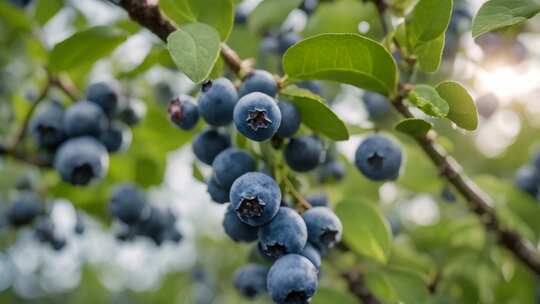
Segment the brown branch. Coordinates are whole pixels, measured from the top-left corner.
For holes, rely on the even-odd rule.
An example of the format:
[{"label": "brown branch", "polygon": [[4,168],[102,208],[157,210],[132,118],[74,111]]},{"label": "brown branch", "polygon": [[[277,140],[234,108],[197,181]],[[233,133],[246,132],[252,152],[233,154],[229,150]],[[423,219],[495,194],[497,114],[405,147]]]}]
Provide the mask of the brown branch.
[{"label": "brown branch", "polygon": [[[538,275],[540,275],[540,254],[535,250],[533,245],[516,232],[512,230],[502,226],[494,208],[494,200],[463,172],[463,168],[442,146],[435,142],[438,135],[435,131],[431,130],[427,135],[416,137],[416,141],[423,150],[439,170],[442,176],[447,179],[464,198],[468,202],[468,206],[479,218],[487,230],[493,232],[497,237],[498,243],[509,250],[513,255],[527,266]],[[397,110],[401,114],[406,118],[412,118],[414,117],[404,102],[406,91],[402,86],[401,93],[391,102]]]},{"label": "brown branch", "polygon": [[71,98],[73,102],[74,101],[80,100],[81,96],[80,92],[78,90],[72,81],[72,80],[66,77],[56,76],[52,76],[50,82],[51,80],[51,84],[58,88]]},{"label": "brown branch", "polygon": [[353,269],[353,270],[346,272],[341,275],[347,283],[349,291],[362,301],[363,304],[379,304],[381,303],[376,297],[365,285],[365,276],[363,272],[358,269]]},{"label": "brown branch", "polygon": [[10,149],[11,150],[15,150],[16,148],[24,138],[27,132],[29,125],[31,119],[34,113],[41,101],[45,99],[50,89],[51,85],[51,79],[48,74],[47,82],[43,88],[38,96],[36,97],[22,122],[21,126],[15,137]]},{"label": "brown branch", "polygon": [[42,167],[50,167],[51,165],[50,163],[43,160],[36,156],[26,154],[18,150],[14,149],[7,148],[6,146],[0,145],[0,155],[1,155],[9,156],[15,159],[35,166]]}]

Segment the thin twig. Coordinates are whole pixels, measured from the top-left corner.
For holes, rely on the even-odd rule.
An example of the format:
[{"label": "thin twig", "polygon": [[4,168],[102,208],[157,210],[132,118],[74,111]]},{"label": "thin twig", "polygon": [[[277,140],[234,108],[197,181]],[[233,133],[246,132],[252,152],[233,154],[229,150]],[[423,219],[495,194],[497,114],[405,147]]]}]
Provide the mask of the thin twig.
[{"label": "thin twig", "polygon": [[371,291],[366,287],[365,282],[365,274],[359,269],[357,268],[346,272],[341,275],[345,280],[347,282],[349,291],[362,301],[363,304],[379,304],[381,303]]},{"label": "thin twig", "polygon": [[57,77],[51,77],[51,84],[53,85],[61,90],[73,100],[71,101],[76,101],[80,100],[81,96],[80,92],[78,90],[70,78],[64,77],[59,76]]},{"label": "thin twig", "polygon": [[26,154],[18,150],[9,148],[3,145],[0,145],[0,155],[10,156],[11,157],[20,161],[39,167],[50,167],[51,164],[35,156]]},{"label": "thin twig", "polygon": [[312,208],[311,204],[300,194],[292,183],[288,178],[287,176],[283,176],[283,181],[287,190],[300,204],[305,210]]},{"label": "thin twig", "polygon": [[29,125],[31,119],[34,113],[41,101],[45,99],[50,89],[51,85],[51,79],[48,74],[47,82],[33,102],[24,119],[19,130],[16,135],[12,144],[10,150],[15,150],[16,148],[24,138],[27,132]]}]

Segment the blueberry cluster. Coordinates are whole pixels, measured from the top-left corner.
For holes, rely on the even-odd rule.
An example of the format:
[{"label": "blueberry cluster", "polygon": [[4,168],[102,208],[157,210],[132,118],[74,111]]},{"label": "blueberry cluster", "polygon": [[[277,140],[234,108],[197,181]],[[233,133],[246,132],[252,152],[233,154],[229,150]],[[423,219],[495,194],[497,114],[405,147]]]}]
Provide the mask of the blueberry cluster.
[{"label": "blueberry cluster", "polygon": [[127,102],[121,103],[121,96],[114,87],[106,83],[100,82],[88,86],[86,93],[86,100],[76,102],[66,109],[58,101],[49,101],[40,105],[30,122],[30,133],[41,149],[52,155],[52,163],[63,180],[74,185],[83,186],[106,175],[109,162],[109,154],[121,151],[127,148],[131,142],[131,131],[128,126],[135,126],[144,116],[145,109],[144,102],[134,99]]},{"label": "blueberry cluster", "polygon": [[391,110],[390,102],[388,101],[386,97],[376,93],[366,92],[363,96],[362,100],[369,115],[369,118],[374,121],[380,121],[389,117]]},{"label": "blueberry cluster", "polygon": [[177,243],[182,240],[182,235],[176,227],[177,217],[170,209],[164,210],[151,205],[148,201],[146,193],[142,189],[132,184],[126,183],[118,185],[112,190],[111,199],[108,208],[109,213],[122,224],[121,231],[117,234],[117,238],[122,241],[128,241],[132,240],[136,237],[146,237],[152,240],[158,246],[167,241]]},{"label": "blueberry cluster", "polygon": [[235,274],[234,285],[243,295],[249,298],[255,298],[267,292],[276,303],[307,303],[314,294],[318,285],[318,276],[321,264],[321,254],[325,253],[341,240],[342,230],[341,222],[331,209],[325,206],[326,202],[307,210],[301,215],[294,209],[281,205],[283,197],[279,187],[275,180],[268,175],[258,172],[248,172],[236,179],[233,184],[230,193],[230,202],[223,221],[224,230],[231,239],[237,242],[257,242],[256,251],[263,261],[274,263],[269,267],[262,263],[251,263],[239,269]]},{"label": "blueberry cluster", "polygon": [[537,152],[532,159],[530,164],[525,165],[520,168],[516,173],[514,177],[514,183],[516,187],[527,193],[535,198],[538,198],[540,201],[540,152]]},{"label": "blueberry cluster", "polygon": [[[31,190],[25,190],[19,192],[8,207],[5,213],[5,219],[9,226],[13,228],[22,228],[33,224],[33,228],[36,239],[42,243],[47,244],[53,249],[57,251],[63,249],[66,244],[66,239],[55,231],[55,227],[45,208],[45,203],[37,193]],[[82,228],[82,223],[80,225]]]}]

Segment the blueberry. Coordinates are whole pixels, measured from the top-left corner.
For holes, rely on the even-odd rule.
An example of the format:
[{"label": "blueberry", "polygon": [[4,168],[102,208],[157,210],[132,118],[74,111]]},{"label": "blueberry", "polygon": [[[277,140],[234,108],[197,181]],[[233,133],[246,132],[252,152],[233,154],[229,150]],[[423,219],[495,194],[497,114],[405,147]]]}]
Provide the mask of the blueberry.
[{"label": "blueberry", "polygon": [[535,167],[538,172],[540,172],[540,150],[538,151],[537,151],[533,157],[532,162],[533,166]]},{"label": "blueberry", "polygon": [[277,83],[272,74],[266,71],[262,70],[256,70],[248,74],[245,79],[239,90],[239,96],[242,97],[251,93],[256,92],[260,92],[270,96],[271,97],[275,97],[277,93],[278,89]]},{"label": "blueberry", "polygon": [[143,119],[146,114],[147,110],[146,104],[142,101],[138,99],[130,99],[124,107],[119,111],[118,116],[119,119],[126,124],[131,127],[138,125]]},{"label": "blueberry", "polygon": [[142,236],[147,237],[154,241],[155,244],[159,246],[166,240],[166,230],[168,226],[166,215],[163,211],[156,207],[150,207],[149,211],[148,216],[144,218],[136,224],[135,229],[135,234]]},{"label": "blueberry", "polygon": [[313,195],[306,198],[306,199],[311,206],[314,207],[327,207],[329,206],[329,202],[328,198],[324,193],[320,193],[320,194]]},{"label": "blueberry", "polygon": [[15,227],[19,227],[24,226],[29,224],[39,215],[43,212],[43,202],[37,194],[33,192],[21,192],[14,200],[12,204],[6,212],[6,216],[8,221],[11,225]]},{"label": "blueberry", "polygon": [[292,170],[299,172],[306,172],[315,169],[319,165],[323,152],[323,146],[321,140],[312,136],[301,136],[296,138],[292,138],[287,145],[284,151],[284,157],[287,164]]},{"label": "blueberry", "polygon": [[378,135],[372,135],[365,139],[358,147],[355,154],[355,163],[358,169],[368,178],[374,181],[394,180],[398,178],[402,160],[402,155],[401,148],[393,141],[385,137]]},{"label": "blueberry", "polygon": [[87,100],[96,104],[101,108],[108,117],[113,117],[116,113],[118,107],[119,99],[119,95],[116,89],[112,86],[104,82],[99,82],[89,85],[86,91],[86,98]]},{"label": "blueberry", "polygon": [[245,7],[247,6],[239,5],[235,8],[235,10],[234,23],[237,25],[242,25],[246,24],[249,14],[249,10]]},{"label": "blueberry", "polygon": [[170,119],[175,125],[184,130],[190,130],[195,127],[199,120],[199,110],[192,97],[187,95],[182,95],[172,100],[171,99],[168,109]]},{"label": "blueberry", "polygon": [[319,168],[318,174],[318,178],[320,182],[339,181],[343,179],[346,173],[346,169],[345,165],[342,161],[338,160],[332,160],[323,163]]},{"label": "blueberry", "polygon": [[300,255],[294,254],[289,254],[278,259],[270,269],[267,276],[267,289],[271,297],[276,303],[285,304],[309,303],[317,288],[318,284],[318,272],[315,266],[306,258]]},{"label": "blueberry", "polygon": [[299,111],[295,105],[290,102],[286,101],[280,101],[278,104],[281,114],[281,123],[276,133],[276,135],[282,138],[290,137],[293,135],[299,130],[302,119]]},{"label": "blueberry", "polygon": [[297,83],[297,86],[300,88],[306,89],[317,95],[321,96],[323,92],[323,89],[320,83],[316,81],[308,80],[304,81],[302,81]]},{"label": "blueberry", "polygon": [[478,98],[476,101],[478,112],[482,117],[486,118],[490,118],[497,110],[499,106],[499,100],[497,96],[492,93],[488,93]]},{"label": "blueberry", "polygon": [[229,136],[220,132],[216,130],[211,129],[207,129],[197,135],[193,141],[192,146],[194,154],[200,161],[208,165],[212,165],[213,162],[217,155],[223,151],[231,146],[231,141]]},{"label": "blueberry", "polygon": [[441,192],[441,198],[445,201],[450,203],[456,201],[456,197],[454,193],[452,192],[448,186],[445,186]]},{"label": "blueberry", "polygon": [[253,171],[256,169],[256,164],[253,157],[244,151],[236,148],[228,148],[217,155],[212,164],[215,180],[224,189],[230,189],[230,188],[235,180],[245,173]]},{"label": "blueberry", "polygon": [[64,181],[68,182],[74,185],[87,185],[93,180],[104,177],[108,172],[109,159],[106,148],[99,142],[93,138],[89,137],[77,137],[66,141],[59,147],[54,160],[54,166]]},{"label": "blueberry", "polygon": [[51,240],[50,244],[53,249],[57,251],[59,251],[63,249],[66,246],[67,242],[65,238],[60,236],[55,235],[55,237]]},{"label": "blueberry", "polygon": [[66,135],[63,128],[63,124],[64,110],[62,105],[58,102],[51,101],[40,105],[35,115],[30,119],[30,132],[32,136],[41,147],[48,148],[53,148],[62,143],[65,139]]},{"label": "blueberry", "polygon": [[224,231],[233,241],[238,242],[252,242],[258,239],[258,228],[246,224],[239,219],[237,215],[235,210],[229,205],[225,214],[223,222]]},{"label": "blueberry", "polygon": [[520,189],[525,192],[526,192],[535,197],[539,194],[540,180],[540,172],[532,166],[524,166],[517,171],[514,178],[514,184]]},{"label": "blueberry", "polygon": [[219,185],[216,181],[214,177],[213,177],[208,181],[207,186],[207,191],[214,202],[221,204],[225,203],[229,201],[229,195],[230,197],[229,189],[225,189]]},{"label": "blueberry", "polygon": [[51,242],[54,238],[55,237],[54,232],[54,224],[49,217],[45,217],[38,221],[34,227],[34,233],[37,240],[43,243],[47,243]]},{"label": "blueberry", "polygon": [[16,6],[23,8],[29,5],[32,1],[33,0],[9,0],[10,3]]},{"label": "blueberry", "polygon": [[284,33],[279,36],[278,45],[278,49],[281,54],[283,54],[292,46],[301,40],[301,37],[296,33],[291,31],[291,32]]},{"label": "blueberry", "polygon": [[147,198],[145,192],[134,184],[129,183],[125,183],[115,187],[112,191],[111,198],[108,209],[110,214],[126,224],[131,225],[140,221],[143,217],[147,208]]},{"label": "blueberry", "polygon": [[368,92],[364,94],[362,101],[363,100],[365,106],[370,118],[374,120],[381,120],[387,117],[391,112],[390,102],[387,99],[387,98],[380,94]]},{"label": "blueberry", "polygon": [[213,81],[209,80],[202,85],[202,92],[199,98],[199,110],[201,115],[208,124],[214,126],[224,126],[230,124],[233,119],[233,111],[238,100],[238,96],[236,89],[231,81],[225,78],[220,78]]},{"label": "blueberry", "polygon": [[266,280],[268,272],[268,267],[256,264],[248,264],[237,270],[234,275],[233,285],[243,296],[249,299],[254,299],[262,294],[266,293]]},{"label": "blueberry", "polygon": [[319,3],[319,0],[304,0],[300,8],[303,11],[307,14],[309,15],[309,14],[313,13]]},{"label": "blueberry", "polygon": [[277,53],[278,49],[278,42],[277,38],[271,35],[266,35],[262,40],[260,44],[259,48],[262,53],[270,54]]},{"label": "blueberry", "polygon": [[268,223],[262,226],[259,231],[259,237],[261,248],[266,255],[277,258],[290,253],[301,253],[305,246],[307,241],[307,228],[301,216],[293,209],[285,207],[281,207],[273,219]]},{"label": "blueberry", "polygon": [[331,209],[324,207],[314,207],[304,212],[303,217],[307,227],[308,233],[308,241],[319,249],[323,250],[331,248],[341,240],[342,232],[342,226],[341,222]]},{"label": "blueberry", "polygon": [[312,262],[312,263],[319,271],[321,264],[321,255],[317,249],[313,246],[310,244],[308,242],[300,254],[301,255],[305,257]]},{"label": "blueberry", "polygon": [[280,110],[274,99],[267,95],[262,93],[255,92],[242,97],[239,101],[234,110],[234,120],[237,130],[248,138],[255,141],[263,141],[271,138],[277,131],[281,123],[282,118]]},{"label": "blueberry", "polygon": [[232,186],[230,194],[230,199],[231,205],[235,210],[240,219],[247,224],[254,226],[261,226],[271,221],[278,212],[282,196],[280,189],[276,182],[270,176],[257,172],[251,172],[243,175],[236,180]]},{"label": "blueberry", "polygon": [[65,113],[63,121],[63,128],[69,137],[86,136],[92,136],[97,138],[104,131],[105,131],[109,123],[107,117],[99,106],[88,101],[80,101],[69,107]]},{"label": "blueberry", "polygon": [[107,151],[112,153],[122,151],[127,149],[131,143],[132,137],[131,129],[119,123],[113,122],[109,126],[99,137],[100,142],[106,147]]}]

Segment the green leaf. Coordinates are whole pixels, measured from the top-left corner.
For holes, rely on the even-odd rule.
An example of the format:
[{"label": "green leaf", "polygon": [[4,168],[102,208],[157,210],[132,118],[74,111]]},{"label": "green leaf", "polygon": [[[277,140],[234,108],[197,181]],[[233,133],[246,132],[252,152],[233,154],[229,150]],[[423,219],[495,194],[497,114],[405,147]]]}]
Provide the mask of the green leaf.
[{"label": "green leaf", "polygon": [[428,85],[418,85],[408,94],[408,100],[414,105],[427,114],[434,117],[444,117],[448,114],[449,110],[449,105],[439,94],[434,88]]},{"label": "green leaf", "polygon": [[280,25],[287,17],[291,11],[299,6],[302,2],[302,0],[265,0],[258,4],[257,6],[250,15],[248,21],[248,27],[253,31],[258,32],[262,32],[272,27]]},{"label": "green leaf", "polygon": [[387,95],[395,90],[397,82],[397,68],[394,59],[382,45],[372,40],[356,34],[322,34],[301,41],[287,50],[283,60],[284,69],[290,78],[300,80],[307,80],[311,79],[328,80],[354,85],[360,88]]},{"label": "green leaf", "polygon": [[362,35],[378,40],[384,36],[381,21],[377,9],[373,3],[369,2],[364,3],[360,1],[351,0],[337,1],[320,3],[313,15],[310,16],[305,30],[303,34],[308,37],[324,33],[359,33],[359,27],[360,23],[368,23],[369,29],[366,33],[362,33]]},{"label": "green leaf", "polygon": [[343,224],[344,230],[344,239],[351,249],[359,254],[369,257],[381,263],[386,263],[389,259],[392,238],[389,226],[381,212],[372,205],[355,200],[345,200],[337,205],[336,212]]},{"label": "green leaf", "polygon": [[168,37],[167,46],[173,60],[182,72],[186,74],[193,82],[198,83],[206,79],[210,73],[219,55],[220,44],[219,35],[216,30],[206,24],[198,23],[192,23],[183,26]]},{"label": "green leaf", "polygon": [[426,42],[435,39],[443,34],[447,29],[452,13],[452,0],[420,0],[416,5],[407,19],[406,24],[409,41],[411,41],[413,46],[418,44],[416,42]]},{"label": "green leaf", "polygon": [[311,129],[318,132],[335,141],[343,141],[349,139],[349,134],[346,126],[344,122],[326,105],[321,97],[310,92],[309,90],[298,88],[294,86],[289,86],[280,92],[280,94],[293,103],[298,109],[302,117],[302,122]]},{"label": "green leaf", "polygon": [[400,303],[408,304],[425,303],[430,303],[430,295],[426,284],[418,274],[408,270],[395,267],[393,267],[387,271],[387,279],[389,282]]},{"label": "green leaf", "polygon": [[422,136],[428,133],[432,126],[430,123],[424,120],[411,118],[412,119],[407,119],[400,122],[395,126],[395,129],[400,132],[413,136],[413,137]]},{"label": "green leaf", "polygon": [[97,26],[74,34],[56,45],[51,52],[50,59],[50,69],[53,71],[59,71],[68,70],[75,67],[91,64],[108,55],[119,45],[127,39],[126,34],[122,31],[106,26]]},{"label": "green leaf", "polygon": [[64,4],[64,0],[38,0],[36,5],[34,18],[38,23],[38,24],[42,26],[53,17],[63,8]]},{"label": "green leaf", "polygon": [[449,119],[458,125],[458,126],[467,130],[475,130],[478,125],[478,113],[473,99],[465,88],[459,83],[451,81],[446,81],[437,85],[436,89],[439,95],[446,101],[450,108],[447,117]]},{"label": "green leaf", "polygon": [[358,303],[355,297],[350,294],[346,292],[339,291],[333,288],[332,289],[328,288],[319,288],[316,293],[313,299],[313,304],[328,304],[332,303],[347,304],[356,304]]},{"label": "green leaf", "polygon": [[6,1],[0,1],[0,20],[6,23],[7,27],[12,27],[15,29],[27,31],[31,31],[32,27],[32,23],[29,17],[20,9],[15,6],[10,4]]},{"label": "green leaf", "polygon": [[414,51],[420,68],[423,72],[430,73],[436,72],[439,68],[442,59],[443,51],[445,43],[445,34],[443,34],[435,39],[431,40],[427,42],[423,42],[417,45]]},{"label": "green leaf", "polygon": [[232,2],[228,0],[160,0],[159,5],[163,12],[179,25],[198,22],[207,24],[218,30],[222,41],[225,41],[228,37],[232,29],[234,20],[234,8]]},{"label": "green leaf", "polygon": [[490,0],[483,4],[479,10],[473,21],[472,32],[473,37],[476,37],[485,33],[520,23],[528,19],[533,17],[540,12],[540,5],[537,1],[531,0]]}]

